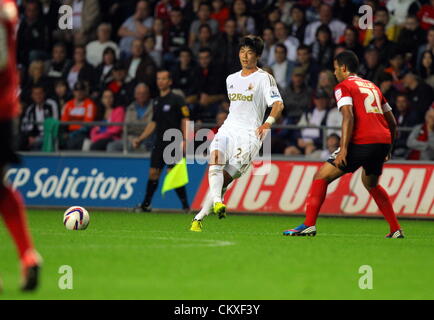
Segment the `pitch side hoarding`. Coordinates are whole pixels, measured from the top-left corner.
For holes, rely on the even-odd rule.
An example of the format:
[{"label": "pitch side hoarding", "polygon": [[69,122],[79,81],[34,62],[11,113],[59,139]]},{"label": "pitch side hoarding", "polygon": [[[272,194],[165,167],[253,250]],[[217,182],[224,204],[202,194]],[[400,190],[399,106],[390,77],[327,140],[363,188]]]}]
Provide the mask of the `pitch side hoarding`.
[{"label": "pitch side hoarding", "polygon": [[[253,167],[242,177],[231,185],[224,198],[229,210],[242,212],[263,213],[277,213],[288,214],[305,212],[305,204],[313,177],[322,164],[318,162],[286,161],[272,161],[271,166],[263,171],[263,166]],[[379,183],[385,188],[391,197],[394,208],[398,216],[418,217],[434,217],[434,164],[424,164],[403,163],[399,164],[386,164]],[[351,216],[358,215],[379,215],[378,207],[361,182],[361,168],[353,174],[348,174],[333,182],[329,187],[325,202],[321,210],[321,214],[327,214]],[[199,209],[208,190],[208,179],[203,179],[193,204],[193,209]],[[261,171],[266,172],[262,176]]]},{"label": "pitch side hoarding", "polygon": [[[21,191],[27,205],[34,206],[69,206],[78,205],[86,207],[123,208],[132,208],[142,201],[146,190],[149,167],[149,158],[145,158],[118,156],[70,156],[66,155],[58,156],[24,155],[20,166],[11,167],[7,172],[6,176],[15,188]],[[174,191],[167,192],[163,198],[161,194],[162,179],[160,179],[159,187],[155,194],[152,204],[153,208],[172,209],[178,209],[182,207]],[[189,165],[188,169],[190,181],[187,188],[188,198],[192,201],[204,174],[205,166]]]}]

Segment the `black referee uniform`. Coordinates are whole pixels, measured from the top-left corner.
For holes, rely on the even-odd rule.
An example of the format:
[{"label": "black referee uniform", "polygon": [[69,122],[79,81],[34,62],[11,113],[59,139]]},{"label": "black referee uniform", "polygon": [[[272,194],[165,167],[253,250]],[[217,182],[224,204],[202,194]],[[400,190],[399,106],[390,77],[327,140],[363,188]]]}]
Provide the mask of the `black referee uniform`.
[{"label": "black referee uniform", "polygon": [[[163,138],[166,131],[170,129],[176,129],[182,131],[181,124],[183,119],[188,119],[190,115],[189,109],[187,106],[183,97],[170,91],[167,95],[158,97],[154,100],[152,121],[156,123],[155,132],[155,140],[151,155],[151,160],[150,167],[162,170],[167,164],[168,168],[172,168],[182,158],[176,159],[174,149],[169,159],[164,159],[164,150],[176,139],[172,137],[170,141],[164,141]],[[142,211],[150,211],[150,204],[153,196],[158,186],[158,180],[153,180],[149,179],[148,181],[146,193],[143,203],[141,205]],[[180,187],[175,190],[182,203],[183,209],[185,210],[189,210],[189,206],[185,187]],[[182,157],[182,150],[178,149],[176,153]],[[175,147],[181,148],[181,145]]]}]

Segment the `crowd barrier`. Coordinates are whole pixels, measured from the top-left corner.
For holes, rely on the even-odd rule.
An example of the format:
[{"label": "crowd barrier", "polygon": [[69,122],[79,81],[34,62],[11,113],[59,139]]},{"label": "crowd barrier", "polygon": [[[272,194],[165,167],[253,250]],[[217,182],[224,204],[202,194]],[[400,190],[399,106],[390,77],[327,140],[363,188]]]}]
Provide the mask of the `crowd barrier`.
[{"label": "crowd barrier", "polygon": [[[108,155],[104,154],[94,155],[41,154],[35,155],[25,154],[21,165],[12,167],[7,172],[7,177],[14,187],[21,191],[28,206],[61,207],[76,205],[105,208],[131,208],[141,202],[145,192],[149,168],[149,159],[142,156]],[[248,172],[230,186],[225,196],[225,201],[230,211],[254,213],[295,214],[304,212],[305,203],[312,180],[322,163],[299,160],[275,159],[270,162],[251,166]],[[434,162],[412,162],[407,161],[386,163],[380,183],[390,194],[397,216],[434,218]],[[350,175],[346,175],[331,184],[321,212],[325,214],[348,216],[378,216],[379,212],[375,203],[363,186],[360,179],[361,169]],[[207,168],[202,164],[188,164],[189,182],[187,186],[188,196],[194,210],[199,210],[208,191]],[[162,209],[180,209],[181,205],[174,191],[170,191],[162,198],[161,193],[162,179],[152,203],[152,207]]]}]

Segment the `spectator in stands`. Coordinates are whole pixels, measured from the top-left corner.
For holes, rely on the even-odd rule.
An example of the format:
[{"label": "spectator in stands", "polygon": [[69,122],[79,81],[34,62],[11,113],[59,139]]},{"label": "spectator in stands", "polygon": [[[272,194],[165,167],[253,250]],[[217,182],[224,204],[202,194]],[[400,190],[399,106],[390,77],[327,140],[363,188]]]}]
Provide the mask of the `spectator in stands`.
[{"label": "spectator in stands", "polygon": [[294,4],[291,8],[290,13],[292,22],[289,26],[289,35],[296,37],[300,44],[304,42],[305,34],[305,32],[307,25],[304,7],[298,4]]},{"label": "spectator in stands", "polygon": [[180,49],[188,44],[188,37],[189,33],[188,25],[185,23],[182,11],[180,8],[173,8],[170,13],[170,26],[168,30],[168,51],[171,55],[165,57],[165,61],[169,60],[172,65],[175,61],[175,58],[178,57]]},{"label": "spectator in stands", "polygon": [[[291,61],[295,61],[297,56],[297,49],[299,45],[298,39],[294,37],[289,35],[287,26],[281,22],[276,22],[274,29],[274,34],[277,42],[283,43],[287,49],[287,59]],[[268,61],[268,65],[272,65],[275,61],[275,55],[274,57],[275,49],[275,45],[271,47]]]},{"label": "spectator in stands", "polygon": [[334,95],[334,89],[337,84],[336,78],[335,77],[332,71],[328,70],[322,70],[319,74],[318,80],[318,84],[316,88],[316,92],[321,90],[325,92],[326,92],[330,99],[333,99]]},{"label": "spectator in stands", "polygon": [[151,14],[150,5],[148,1],[144,0],[139,0],[136,5],[136,9],[134,15],[130,16],[122,25],[118,32],[119,37],[121,38],[119,47],[121,52],[121,58],[127,58],[131,53],[131,49],[133,40],[137,38],[142,39],[151,32],[154,20]]},{"label": "spectator in stands", "polygon": [[313,92],[311,88],[306,85],[305,76],[304,72],[299,68],[295,68],[292,74],[290,84],[286,87],[280,90],[281,94],[285,107],[285,115],[288,120],[287,124],[297,124],[299,121],[302,114],[308,111],[311,103],[311,99]]},{"label": "spectator in stands", "polygon": [[412,61],[412,65],[416,63],[418,48],[423,45],[426,39],[425,31],[421,28],[418,20],[416,16],[409,16],[405,19],[405,23],[399,34],[398,38],[397,43],[400,49],[407,55],[408,59]]},{"label": "spectator in stands", "polygon": [[[388,10],[384,7],[378,7],[376,11],[375,10],[374,19],[375,23],[382,23],[385,27],[385,34],[388,40],[391,41],[397,41],[399,33],[399,26],[390,21],[389,14]],[[364,42],[363,44],[366,46],[370,43],[373,38],[373,34],[374,30],[370,29],[367,29],[366,32]]]},{"label": "spectator in stands", "polygon": [[335,45],[332,41],[331,32],[327,25],[322,25],[317,28],[316,39],[311,48],[312,52],[312,56],[321,68],[319,69],[329,69],[329,70],[333,69],[333,57]]},{"label": "spectator in stands", "polygon": [[274,46],[275,50],[275,62],[270,66],[273,71],[274,76],[277,83],[280,88],[284,88],[288,86],[291,79],[291,75],[295,65],[295,63],[287,59],[287,50],[286,46],[282,43],[278,43]]},{"label": "spectator in stands", "polygon": [[418,66],[421,64],[422,56],[425,51],[431,51],[434,55],[434,27],[432,27],[427,31],[426,43],[424,44],[419,47],[417,55],[416,66]]},{"label": "spectator in stands", "polygon": [[20,143],[19,150],[40,150],[43,142],[43,123],[45,119],[50,118],[58,119],[59,116],[57,108],[46,102],[45,88],[42,86],[35,85],[31,91],[31,97],[32,103],[25,109],[21,119],[20,134]]},{"label": "spectator in stands", "polygon": [[[88,98],[88,88],[84,82],[78,81],[73,88],[73,99],[67,102],[62,111],[61,121],[71,121],[90,122],[95,121],[97,113],[97,108],[94,102]],[[77,124],[71,124],[63,131],[61,145],[64,148],[68,150],[81,150],[83,145],[84,140],[88,137],[90,127],[84,126]]]},{"label": "spectator in stands", "polygon": [[[36,0],[27,0],[24,4],[24,14],[19,26],[17,34],[17,63],[25,66],[26,68],[33,60],[44,60],[49,57],[47,55],[51,46],[51,35],[47,25],[41,14],[40,2]],[[1,50],[7,50],[2,48]]]},{"label": "spectator in stands", "polygon": [[297,56],[296,67],[299,67],[305,75],[305,80],[310,88],[315,88],[317,84],[318,76],[320,69],[318,65],[311,56],[311,52],[309,47],[304,45],[300,45],[297,50]]},{"label": "spectator in stands", "polygon": [[68,86],[67,82],[63,79],[60,79],[55,81],[54,86],[54,90],[53,99],[56,103],[58,107],[58,114],[60,115],[62,112],[63,108],[68,101],[72,99],[72,94]]},{"label": "spectator in stands", "polygon": [[354,27],[352,26],[348,26],[345,30],[343,37],[343,41],[342,43],[346,50],[350,50],[354,52],[357,56],[359,59],[359,61],[362,61],[364,49],[362,45],[359,42],[359,34],[358,30]]},{"label": "spectator in stands", "polygon": [[67,71],[68,71],[72,64],[71,60],[67,58],[67,51],[66,47],[64,43],[59,42],[54,45],[52,51],[52,59],[45,62],[45,68],[47,76],[52,80],[57,80],[61,78],[66,78]]},{"label": "spectator in stands", "polygon": [[385,30],[385,25],[379,21],[374,24],[373,35],[372,39],[369,43],[368,47],[377,49],[379,53],[379,62],[384,65],[386,65],[391,54],[398,49],[396,44],[388,39]]},{"label": "spectator in stands", "polygon": [[[151,98],[149,87],[145,83],[140,83],[136,85],[134,92],[134,100],[126,109],[125,118],[124,122],[129,123],[140,122],[144,124],[140,126],[135,125],[127,126],[127,132],[128,144],[126,147],[129,151],[133,150],[132,140],[141,134],[148,123],[152,120],[153,112],[153,101]],[[119,152],[123,150],[123,139],[119,140],[115,140],[109,143],[107,147],[107,151],[112,152]],[[152,136],[141,143],[140,148],[150,150],[153,144],[153,136]]]},{"label": "spectator in stands", "polygon": [[261,28],[270,28],[274,29],[275,22],[276,23],[282,21],[281,17],[281,13],[280,9],[276,6],[272,6],[267,12],[265,17],[265,21],[263,23],[263,27]]},{"label": "spectator in stands", "polygon": [[333,133],[327,136],[325,149],[319,149],[307,156],[309,159],[313,159],[325,161],[329,159],[332,154],[339,148],[341,139],[339,135]]},{"label": "spectator in stands", "polygon": [[415,2],[415,0],[388,0],[386,4],[387,9],[390,14],[391,21],[399,26],[403,26],[406,21],[407,16],[408,18],[409,11],[411,4]]},{"label": "spectator in stands", "polygon": [[74,49],[73,63],[69,69],[66,78],[68,82],[70,88],[73,88],[78,81],[83,82],[90,88],[91,92],[96,89],[95,86],[95,81],[96,75],[95,70],[86,60],[86,50],[84,46],[76,46]]},{"label": "spectator in stands", "polygon": [[434,26],[434,0],[429,0],[428,3],[424,4],[420,9],[417,14],[417,15],[421,22],[421,25],[422,29],[427,30]]},{"label": "spectator in stands", "polygon": [[425,115],[425,121],[422,125],[417,125],[410,134],[408,138],[407,143],[408,147],[412,149],[407,159],[414,160],[434,160],[434,108],[430,108]]},{"label": "spectator in stands", "polygon": [[352,20],[354,13],[358,11],[358,8],[357,8],[355,3],[350,0],[335,0],[333,6],[333,13],[335,18],[339,20],[348,25],[352,25]]},{"label": "spectator in stands", "polygon": [[98,66],[95,71],[98,91],[100,91],[105,88],[108,83],[112,81],[112,71],[114,66],[117,62],[116,53],[114,49],[108,46],[103,52],[102,57],[102,62]]},{"label": "spectator in stands", "polygon": [[126,81],[127,73],[127,69],[123,63],[119,62],[114,65],[112,72],[112,80],[107,84],[106,88],[110,90],[114,93],[115,99],[115,104],[118,105],[124,105],[122,106],[128,105],[131,101],[130,97],[131,91],[131,87],[134,86],[134,82],[127,83]]},{"label": "spectator in stands", "polygon": [[226,21],[228,20],[230,15],[230,11],[226,4],[224,0],[213,0],[212,3],[212,12],[210,17],[218,22],[220,32],[224,32],[225,26]]},{"label": "spectator in stands", "polygon": [[154,16],[159,19],[163,20],[164,24],[168,24],[170,20],[170,14],[173,9],[180,6],[180,0],[161,0],[156,3]]},{"label": "spectator in stands", "polygon": [[166,29],[166,27],[162,19],[155,18],[152,29],[152,34],[155,40],[155,50],[159,50],[162,54],[167,52],[168,40],[168,33]]},{"label": "spectator in stands", "polygon": [[51,95],[52,87],[50,79],[45,75],[44,70],[45,69],[43,60],[34,60],[30,65],[28,69],[28,77],[25,81],[21,93],[21,99],[27,104],[31,103],[31,92],[33,87],[37,85],[37,86],[41,86],[45,88],[46,95]]},{"label": "spectator in stands", "polygon": [[197,101],[197,97],[199,86],[197,75],[199,74],[198,66],[194,62],[192,58],[192,51],[187,47],[185,47],[180,50],[179,57],[179,61],[174,68],[172,72],[173,78],[173,89],[179,89],[183,92],[185,96],[185,100],[187,104],[195,103]]},{"label": "spectator in stands", "polygon": [[[310,23],[318,21],[320,16],[319,11],[320,13],[320,8],[322,3],[321,0],[313,0],[309,3],[311,4],[307,6],[306,13],[306,19],[308,23]],[[303,41],[299,42],[301,43],[305,42]]]},{"label": "spectator in stands", "polygon": [[42,18],[46,23],[50,31],[53,31],[58,28],[58,22],[59,12],[60,4],[61,6],[60,0],[41,0],[40,2]]},{"label": "spectator in stands", "polygon": [[[305,128],[299,130],[296,144],[288,146],[285,150],[285,155],[301,155],[299,154],[309,155],[317,149],[321,149],[323,145],[322,139],[323,135],[323,131],[316,128]],[[317,92],[314,97],[314,106],[313,110],[305,112],[298,123],[299,126],[325,126],[327,119],[329,99],[326,93],[322,92]]]},{"label": "spectator in stands", "polygon": [[[338,109],[336,103],[333,103],[329,109],[328,116],[327,114],[326,126],[331,127],[336,127],[340,128],[342,125],[342,115],[340,111]],[[329,129],[327,130],[326,131],[326,135],[329,136],[333,134],[334,134],[340,137],[341,135],[341,129]]]},{"label": "spectator in stands", "polygon": [[154,83],[156,74],[157,67],[154,62],[154,61],[145,50],[143,40],[136,39],[132,42],[131,57],[126,60],[126,64],[127,74],[126,82],[135,81],[135,83],[142,81],[148,84]]},{"label": "spectator in stands", "polygon": [[237,22],[237,32],[242,36],[249,34],[255,34],[255,20],[249,15],[246,0],[235,0],[232,5],[231,13],[231,17]]},{"label": "spectator in stands", "polygon": [[75,44],[84,45],[90,41],[95,36],[96,26],[98,25],[100,17],[100,6],[98,0],[65,0],[63,4],[71,6],[73,10],[73,35]]},{"label": "spectator in stands", "polygon": [[[396,101],[396,105],[394,114],[398,127],[413,127],[419,123],[412,112],[411,113],[410,104],[406,95],[402,93],[397,95]],[[408,153],[407,140],[410,132],[398,131],[398,135],[395,140],[393,153],[393,157],[406,158]]]},{"label": "spectator in stands", "polygon": [[213,34],[216,34],[218,31],[218,22],[211,18],[211,14],[212,10],[210,4],[206,2],[201,2],[198,9],[197,14],[197,20],[193,21],[190,27],[189,36],[189,47],[193,47],[193,46],[196,41],[197,36],[199,29],[202,24],[208,24],[211,29]]},{"label": "spectator in stands", "polygon": [[365,79],[369,80],[377,84],[378,82],[378,78],[380,74],[384,72],[384,65],[380,64],[379,55],[379,51],[375,48],[372,47],[365,50],[364,59],[364,63],[360,64],[359,71],[360,76]]},{"label": "spectator in stands", "polygon": [[213,38],[211,29],[209,25],[208,24],[204,24],[199,27],[199,30],[198,35],[195,42],[191,48],[195,56],[198,56],[199,50],[202,48],[210,48],[212,52],[216,52],[216,56],[220,54],[220,50],[217,55],[216,48],[216,44]]},{"label": "spectator in stands", "polygon": [[432,52],[428,50],[423,53],[421,63],[418,67],[418,74],[420,78],[433,88],[434,88],[434,56]]},{"label": "spectator in stands", "polygon": [[408,92],[408,96],[412,110],[418,118],[418,121],[422,122],[424,118],[426,112],[431,105],[434,99],[433,93],[433,89],[428,85],[422,81],[413,73],[407,73],[403,79],[403,83],[406,88]]},{"label": "spectator in stands", "polygon": [[215,55],[216,64],[222,66],[225,75],[228,75],[238,71],[241,68],[239,60],[239,36],[236,30],[236,24],[235,20],[229,19],[225,22],[224,31],[218,37],[215,46],[217,48],[218,54]]},{"label": "spectator in stands", "polygon": [[389,58],[389,67],[384,70],[384,72],[388,73],[392,76],[393,80],[393,84],[395,88],[399,91],[403,91],[404,89],[402,81],[402,79],[407,72],[409,71],[406,65],[405,64],[404,55],[398,50],[396,51],[391,53],[390,57]]},{"label": "spectator in stands", "polygon": [[264,47],[263,52],[259,60],[261,65],[264,66],[268,66],[268,62],[270,61],[270,56],[273,46],[276,42],[273,29],[269,28],[265,28],[262,34],[262,38],[264,42]]},{"label": "spectator in stands", "polygon": [[161,68],[163,64],[163,55],[162,51],[156,49],[156,40],[154,35],[149,35],[145,37],[144,44],[145,51],[150,57],[154,63],[156,67]]},{"label": "spectator in stands", "polygon": [[111,48],[115,51],[117,59],[119,56],[119,50],[118,45],[114,42],[110,40],[111,34],[111,25],[107,23],[102,23],[98,26],[97,33],[97,39],[88,43],[86,47],[86,58],[87,62],[91,64],[95,68],[102,63],[103,57],[103,53],[107,47]]},{"label": "spectator in stands", "polygon": [[315,21],[310,23],[306,28],[304,44],[311,45],[315,41],[317,29],[322,25],[327,25],[331,31],[332,35],[333,42],[337,44],[338,40],[344,32],[346,27],[345,23],[339,20],[333,18],[333,15],[331,6],[327,4],[321,4],[319,11],[319,21]]},{"label": "spectator in stands", "polygon": [[[92,142],[89,150],[100,150],[104,151],[107,149],[107,145],[111,142],[121,139],[122,132],[123,128],[122,126],[108,126],[96,126],[91,129],[90,134],[90,138]],[[103,111],[102,121],[109,123],[123,122],[125,115],[125,110],[123,106],[117,106],[113,103],[115,102],[113,93],[109,90],[106,89],[102,94],[101,101],[102,113]]]},{"label": "spectator in stands", "polygon": [[393,78],[391,74],[389,73],[383,72],[379,74],[378,81],[378,86],[380,89],[383,95],[386,99],[392,108],[394,110],[395,110],[396,100],[397,96],[399,93],[397,89],[393,86]]},{"label": "spectator in stands", "polygon": [[225,80],[219,66],[213,64],[212,58],[212,54],[209,48],[202,48],[199,52],[198,58],[199,64],[198,74],[196,76],[198,80],[198,104],[193,113],[199,114],[202,120],[214,120],[218,109],[219,102],[223,100],[226,96],[225,91]]}]

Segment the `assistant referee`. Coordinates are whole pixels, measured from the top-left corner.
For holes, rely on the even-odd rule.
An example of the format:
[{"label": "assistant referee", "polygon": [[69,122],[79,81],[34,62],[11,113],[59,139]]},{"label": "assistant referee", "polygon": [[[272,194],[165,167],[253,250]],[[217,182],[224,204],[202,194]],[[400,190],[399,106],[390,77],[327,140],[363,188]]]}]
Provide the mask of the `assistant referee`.
[{"label": "assistant referee", "polygon": [[[165,148],[172,144],[174,141],[164,141],[163,138],[165,132],[170,129],[175,129],[180,130],[183,134],[183,142],[185,141],[186,133],[186,123],[189,119],[190,113],[183,97],[172,92],[171,88],[172,82],[171,73],[167,70],[162,70],[157,72],[157,84],[160,95],[154,100],[152,121],[148,123],[141,135],[132,141],[133,147],[137,148],[143,140],[147,139],[151,134],[155,132],[155,140],[151,155],[151,160],[146,193],[144,201],[136,208],[145,212],[151,211],[151,204],[152,198],[157,188],[162,169],[167,165],[169,170],[177,161],[173,159],[173,155],[169,155],[164,152]],[[186,187],[180,187],[175,190],[182,203],[183,211],[189,212],[190,208],[187,200]],[[180,148],[177,153],[182,155],[182,144],[176,147]]]}]

